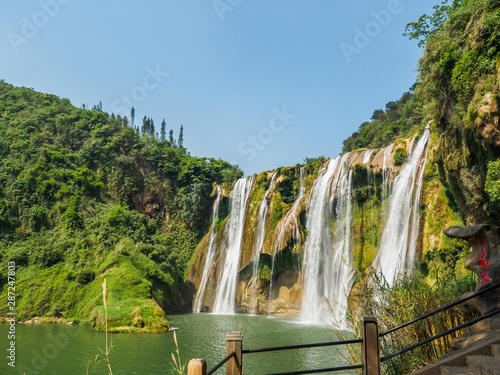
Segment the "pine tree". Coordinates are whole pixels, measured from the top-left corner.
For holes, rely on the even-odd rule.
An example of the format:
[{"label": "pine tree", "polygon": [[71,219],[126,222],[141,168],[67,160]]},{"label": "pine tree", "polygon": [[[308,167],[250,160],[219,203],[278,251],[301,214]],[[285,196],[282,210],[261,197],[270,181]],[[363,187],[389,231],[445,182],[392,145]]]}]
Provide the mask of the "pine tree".
[{"label": "pine tree", "polygon": [[145,115],[143,118],[143,124],[141,128],[141,132],[143,136],[147,135],[148,133],[149,124],[149,120]]},{"label": "pine tree", "polygon": [[153,137],[155,132],[154,121],[152,118],[149,118],[148,121],[148,132],[149,136]]},{"label": "pine tree", "polygon": [[178,143],[178,147],[181,148],[183,147],[183,125],[181,125],[179,134]]},{"label": "pine tree", "polygon": [[164,118],[161,124],[160,137],[160,141],[163,142],[166,140],[166,122]]},{"label": "pine tree", "polygon": [[169,135],[169,139],[170,147],[176,147],[176,146],[174,138],[174,133],[172,129],[170,129]]},{"label": "pine tree", "polygon": [[131,112],[131,127],[134,128],[135,114],[135,109],[132,105]]}]

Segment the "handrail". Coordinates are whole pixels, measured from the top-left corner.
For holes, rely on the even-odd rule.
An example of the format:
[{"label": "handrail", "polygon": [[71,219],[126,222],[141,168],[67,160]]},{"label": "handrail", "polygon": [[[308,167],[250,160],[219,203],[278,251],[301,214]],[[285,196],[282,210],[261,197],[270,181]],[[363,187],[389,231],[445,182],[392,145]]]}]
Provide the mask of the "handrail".
[{"label": "handrail", "polygon": [[257,349],[252,349],[242,350],[242,354],[246,354],[264,352],[277,351],[282,350],[299,349],[306,348],[321,347],[328,346],[343,345],[360,343],[363,341],[360,339],[354,339],[356,340],[351,340],[331,342],[318,343],[286,346],[276,347],[272,347]]},{"label": "handrail", "polygon": [[227,356],[221,361],[208,371],[206,375],[210,375],[212,374],[225,364],[228,361],[233,357],[236,357],[236,352],[233,352]]},{"label": "handrail", "polygon": [[396,356],[404,353],[408,351],[435,340],[447,335],[461,329],[472,325],[476,323],[499,313],[500,313],[500,308],[491,311],[479,317],[462,324],[446,331],[421,341],[406,348],[400,350],[394,353],[385,356],[381,358],[381,362],[392,358]]},{"label": "handrail", "polygon": [[[377,324],[377,318],[363,318],[364,330],[363,329],[362,339],[296,345],[242,350],[242,336],[240,332],[235,332],[237,339],[234,339],[235,335],[227,335],[227,344],[237,342],[236,346],[226,345],[227,351],[233,352],[206,373],[206,375],[211,375],[226,363],[234,357],[236,364],[235,370],[229,370],[232,375],[236,370],[241,374],[241,363],[239,364],[242,354],[246,354],[286,350],[340,345],[357,344],[361,343],[363,346],[362,351],[363,353],[362,364],[321,369],[306,370],[269,374],[268,375],[292,375],[310,374],[358,369],[368,370],[367,374],[380,374],[380,363],[395,357],[411,350],[469,326],[500,313],[500,308],[497,308],[479,317],[473,319],[441,333],[433,336],[393,353],[380,358],[379,355],[379,342],[380,338],[412,324],[422,320],[491,291],[500,287],[500,283],[498,283],[428,313],[379,334]],[[204,375],[205,370],[201,371]],[[366,328],[371,325],[370,329]]]},{"label": "handrail", "polygon": [[319,369],[311,370],[297,371],[280,373],[268,374],[266,375],[294,375],[309,374],[327,372],[331,372],[345,370],[362,369],[364,365],[353,365],[349,366],[345,366],[332,368]]},{"label": "handrail", "polygon": [[417,322],[424,319],[455,306],[466,301],[474,298],[485,293],[500,287],[500,283],[498,283],[473,294],[470,296],[462,298],[454,302],[428,313],[395,327],[388,330],[379,334],[380,337],[382,337],[393,332]]}]

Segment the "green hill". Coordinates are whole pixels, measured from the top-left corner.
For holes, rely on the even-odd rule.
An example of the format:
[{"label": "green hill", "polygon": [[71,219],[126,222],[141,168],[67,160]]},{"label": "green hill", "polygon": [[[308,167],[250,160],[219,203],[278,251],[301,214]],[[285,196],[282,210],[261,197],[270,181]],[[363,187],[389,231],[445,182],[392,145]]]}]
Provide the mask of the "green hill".
[{"label": "green hill", "polygon": [[[16,262],[16,298],[18,318],[27,319],[36,316],[62,317],[71,320],[88,322],[101,328],[103,316],[101,286],[103,278],[107,279],[112,327],[117,330],[126,325],[131,330],[164,330],[168,325],[164,312],[185,308],[181,293],[184,275],[190,257],[208,227],[214,182],[232,184],[242,171],[224,161],[194,157],[170,139],[155,134],[152,119],[144,118],[141,131],[125,118],[110,116],[97,106],[92,110],[76,108],[68,100],[0,82],[0,258],[2,275],[7,275],[7,262]],[[0,315],[6,315],[8,306],[2,305]],[[4,286],[8,279],[2,276],[0,286]],[[2,298],[7,298],[5,287]]]}]

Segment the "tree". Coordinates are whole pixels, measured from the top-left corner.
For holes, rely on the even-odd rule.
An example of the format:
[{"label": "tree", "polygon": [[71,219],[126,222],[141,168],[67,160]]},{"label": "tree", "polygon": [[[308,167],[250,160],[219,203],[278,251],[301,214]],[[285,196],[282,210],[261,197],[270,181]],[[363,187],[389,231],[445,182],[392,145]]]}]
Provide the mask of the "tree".
[{"label": "tree", "polygon": [[132,129],[134,127],[135,115],[135,110],[134,106],[132,106],[131,111],[131,125]]},{"label": "tree", "polygon": [[423,47],[427,41],[428,37],[434,34],[443,27],[445,21],[448,17],[451,10],[459,5],[463,1],[459,0],[452,0],[451,5],[447,5],[448,0],[444,0],[440,5],[436,5],[433,7],[434,13],[430,16],[426,14],[422,15],[417,21],[413,21],[407,24],[403,36],[406,36],[410,39],[418,39],[418,47]]},{"label": "tree", "polygon": [[169,141],[170,147],[176,147],[176,144],[175,143],[173,130],[171,129],[169,133]]},{"label": "tree", "polygon": [[160,141],[163,142],[166,140],[166,122],[164,118],[161,124],[160,137]]},{"label": "tree", "polygon": [[148,127],[148,133],[150,136],[154,136],[155,132],[154,121],[152,118],[149,118]]},{"label": "tree", "polygon": [[149,126],[148,122],[149,120],[146,115],[145,117],[144,115],[143,120],[143,124],[141,128],[141,132],[143,136],[147,134],[148,134],[148,130]]},{"label": "tree", "polygon": [[181,148],[183,147],[183,125],[181,125],[179,134],[178,143],[178,147]]},{"label": "tree", "polygon": [[102,101],[99,101],[99,103],[93,106],[92,111],[102,112]]},{"label": "tree", "polygon": [[373,113],[371,119],[371,120],[375,120],[379,118],[383,113],[384,115],[384,110],[380,109],[376,109]]}]

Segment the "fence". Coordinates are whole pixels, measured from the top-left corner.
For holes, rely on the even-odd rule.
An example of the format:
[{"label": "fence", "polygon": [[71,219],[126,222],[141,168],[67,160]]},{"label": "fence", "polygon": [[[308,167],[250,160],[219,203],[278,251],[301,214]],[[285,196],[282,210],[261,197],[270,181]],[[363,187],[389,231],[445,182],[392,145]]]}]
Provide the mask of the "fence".
[{"label": "fence", "polygon": [[362,319],[361,339],[331,342],[253,349],[243,349],[243,337],[241,332],[230,332],[226,337],[226,357],[207,372],[207,366],[204,359],[192,359],[188,365],[188,375],[212,375],[226,363],[226,375],[243,375],[243,355],[266,352],[341,345],[354,344],[361,344],[361,364],[319,369],[294,371],[267,375],[289,375],[310,374],[357,369],[363,369],[363,375],[381,375],[381,363],[423,345],[500,313],[500,308],[495,309],[479,317],[464,323],[391,354],[380,357],[380,338],[422,320],[441,312],[500,287],[500,283],[491,286],[469,296],[456,301],[424,315],[381,333],[379,333],[377,319],[373,317],[366,317]]}]

